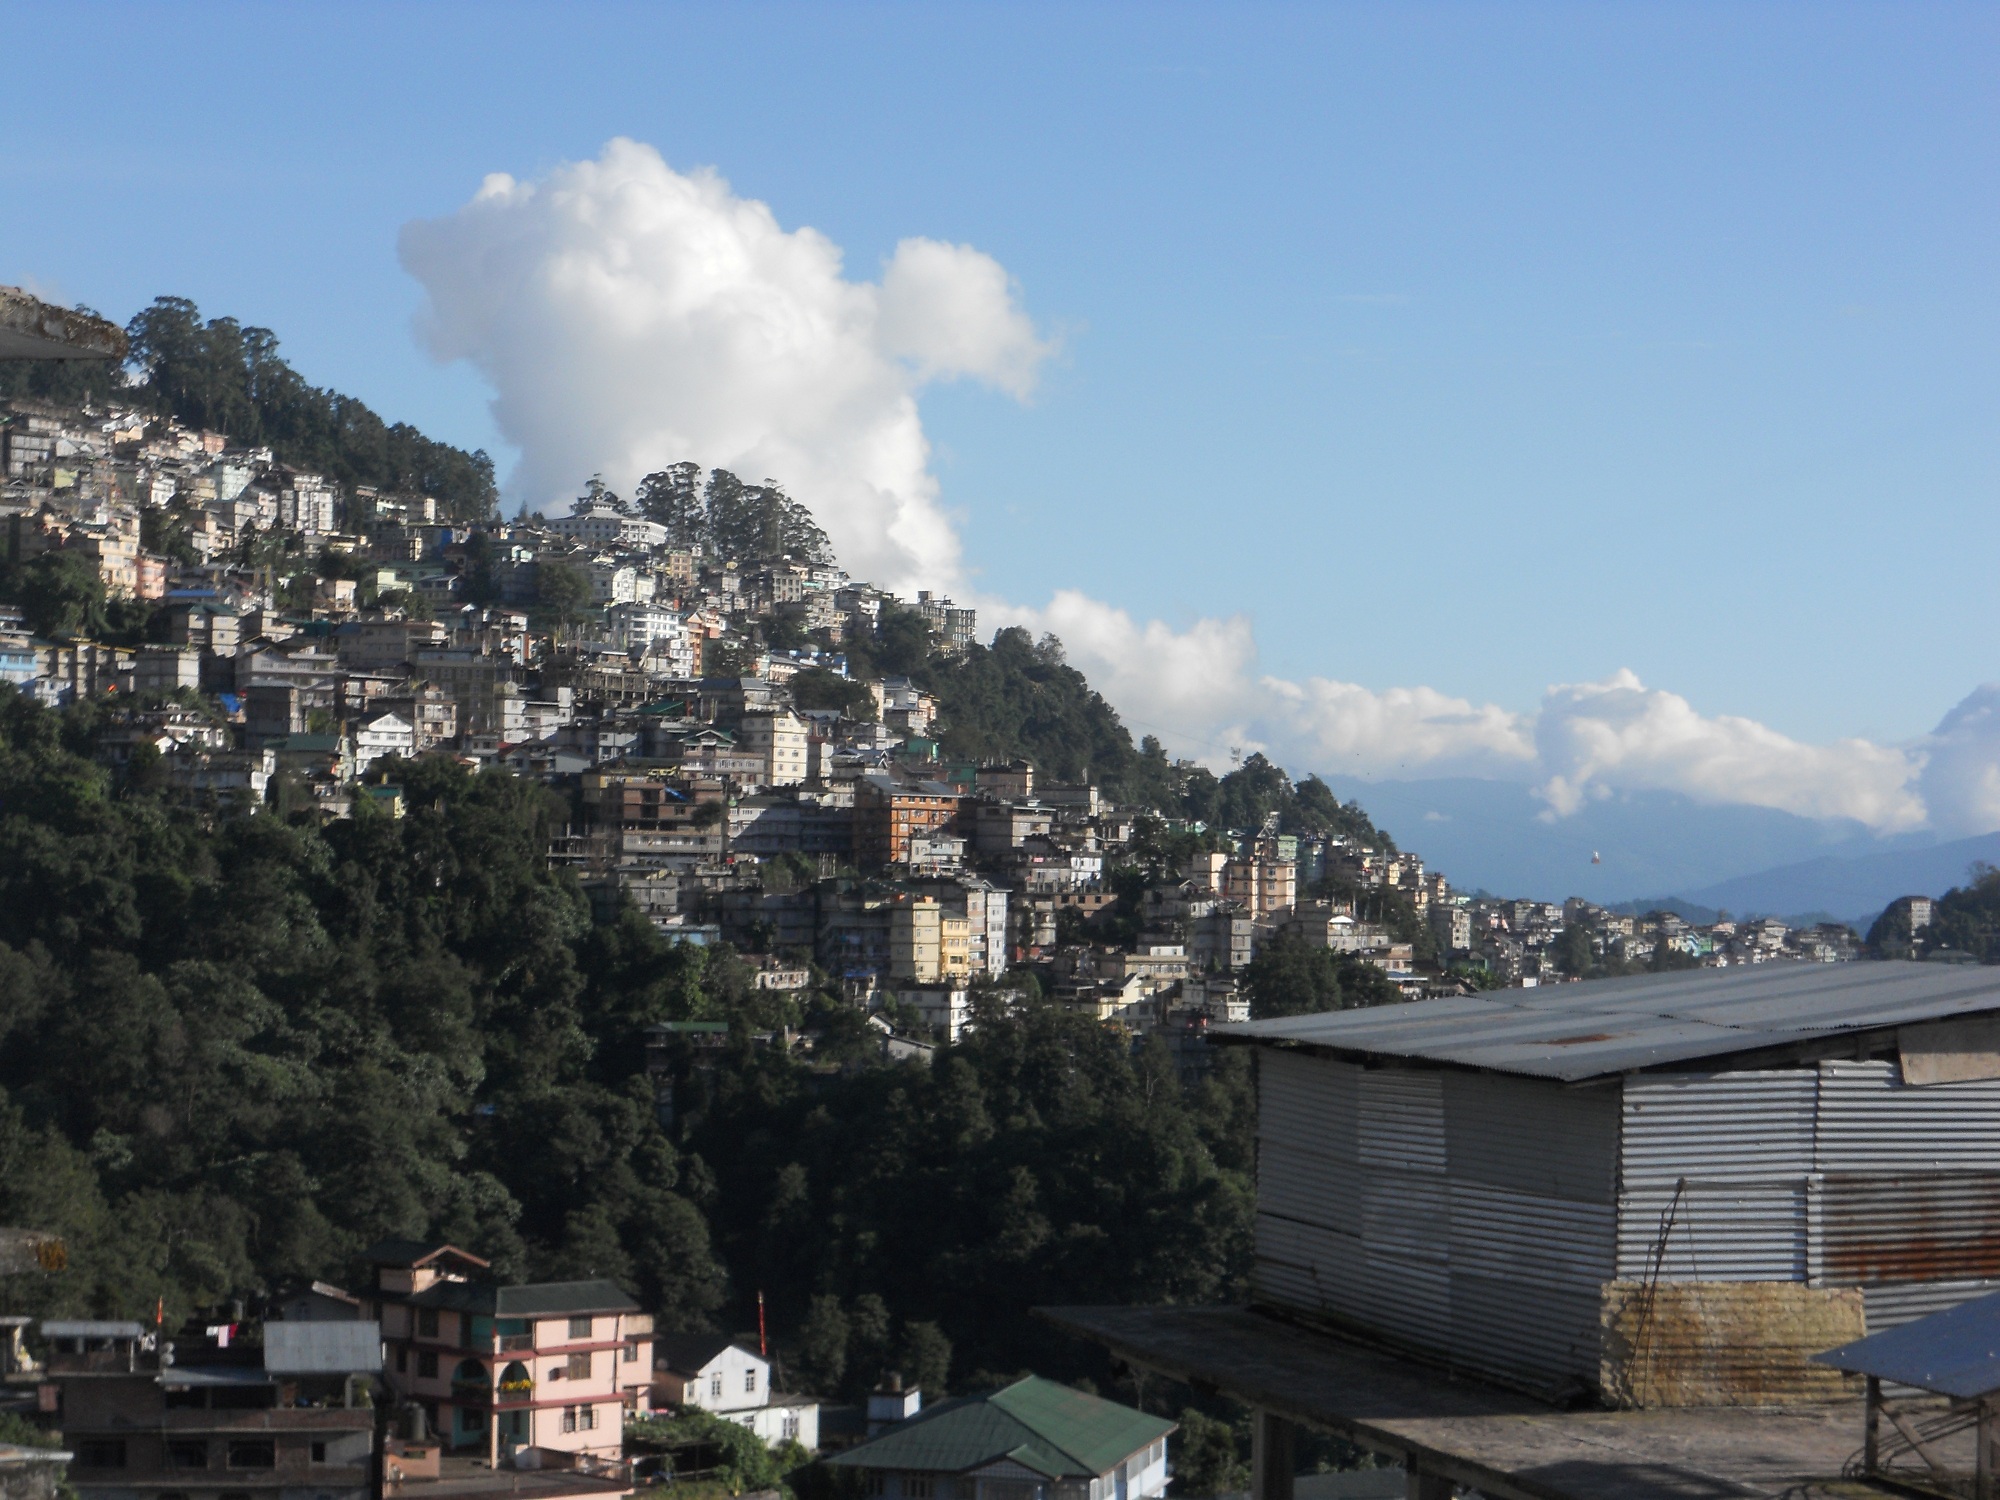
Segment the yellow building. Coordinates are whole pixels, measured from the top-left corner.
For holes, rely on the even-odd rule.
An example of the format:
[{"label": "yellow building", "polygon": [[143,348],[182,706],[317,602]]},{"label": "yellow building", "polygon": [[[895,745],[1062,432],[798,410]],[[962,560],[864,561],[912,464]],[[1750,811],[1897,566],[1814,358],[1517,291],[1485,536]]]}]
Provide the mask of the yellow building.
[{"label": "yellow building", "polygon": [[[890,910],[890,974],[893,979],[927,984],[936,982],[942,975],[943,916],[940,902],[928,897],[909,897],[898,901]],[[966,941],[969,949],[969,931],[966,927]]]}]

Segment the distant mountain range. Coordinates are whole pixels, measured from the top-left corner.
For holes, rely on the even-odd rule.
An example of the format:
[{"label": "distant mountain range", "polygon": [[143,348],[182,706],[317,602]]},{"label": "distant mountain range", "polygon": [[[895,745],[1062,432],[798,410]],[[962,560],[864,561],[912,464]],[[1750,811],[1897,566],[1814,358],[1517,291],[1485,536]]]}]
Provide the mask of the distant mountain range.
[{"label": "distant mountain range", "polygon": [[1608,906],[1665,904],[1724,909],[1735,915],[1831,918],[1866,923],[1898,895],[1937,894],[1963,881],[1975,860],[2000,864],[2000,832],[1943,843],[1928,834],[1880,838],[1857,821],[1808,819],[1770,809],[1706,805],[1673,793],[1632,793],[1592,802],[1570,817],[1545,822],[1543,805],[1524,784],[1465,778],[1398,782],[1329,777],[1328,782],[1343,800],[1354,799],[1406,849],[1415,850],[1459,887],[1550,900],[1579,896]]}]

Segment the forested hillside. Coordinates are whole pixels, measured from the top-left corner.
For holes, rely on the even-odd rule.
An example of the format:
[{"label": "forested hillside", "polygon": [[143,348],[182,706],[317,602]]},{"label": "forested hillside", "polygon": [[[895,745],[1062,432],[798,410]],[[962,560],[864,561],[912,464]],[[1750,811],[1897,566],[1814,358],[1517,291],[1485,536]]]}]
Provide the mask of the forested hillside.
[{"label": "forested hillside", "polygon": [[389,424],[362,402],[309,384],[279,355],[277,337],[268,329],[244,327],[231,317],[203,321],[196,304],[184,298],[160,297],[127,324],[132,364],[125,369],[93,361],[0,363],[0,394],[130,406],[171,415],[192,426],[226,433],[238,444],[270,446],[279,462],[325,475],[342,485],[432,494],[453,518],[477,521],[493,514],[497,494],[492,461],[483,451],[467,452],[429,438],[408,423]]},{"label": "forested hillside", "polygon": [[[1234,1063],[1190,1095],[1163,1056],[1034,1002],[924,1065],[874,1062],[856,1015],[834,1002],[756,992],[729,955],[667,945],[638,917],[598,926],[572,877],[546,864],[552,794],[498,771],[472,776],[442,757],[398,767],[409,810],[317,826],[267,813],[204,817],[155,796],[143,760],[120,781],[89,757],[101,709],[45,710],[0,689],[0,1223],[59,1230],[71,1248],[68,1271],[11,1281],[4,1294],[21,1310],[152,1317],[309,1277],[353,1278],[360,1248],[382,1235],[442,1236],[481,1249],[512,1274],[626,1279],[670,1327],[743,1326],[764,1290],[783,1346],[826,1383],[874,1379],[885,1352],[955,1372],[1074,1369],[1088,1356],[1024,1316],[1037,1301],[1228,1297],[1239,1288],[1249,1253],[1248,1091]],[[639,1035],[652,1021],[727,1018],[733,1048],[712,1072],[687,1070],[674,1129],[658,1122]],[[825,1033],[812,1058],[754,1042],[751,1033],[789,1022]]]}]

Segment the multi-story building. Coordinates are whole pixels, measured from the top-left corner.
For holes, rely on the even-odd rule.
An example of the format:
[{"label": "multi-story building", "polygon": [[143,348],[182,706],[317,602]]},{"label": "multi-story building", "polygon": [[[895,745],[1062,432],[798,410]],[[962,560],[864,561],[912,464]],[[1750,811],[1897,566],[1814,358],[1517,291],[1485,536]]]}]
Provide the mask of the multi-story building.
[{"label": "multi-story building", "polygon": [[945,916],[960,917],[967,922],[970,972],[974,977],[998,977],[1005,972],[1009,961],[1009,892],[977,876],[967,874],[948,879],[928,880],[907,885],[908,890],[938,900]]},{"label": "multi-story building", "polygon": [[763,762],[762,780],[764,785],[776,787],[795,786],[807,780],[807,753],[808,733],[806,723],[790,709],[744,713],[737,731],[737,748],[745,754],[760,756]]},{"label": "multi-story building", "polygon": [[366,1258],[375,1268],[376,1284],[361,1296],[364,1314],[380,1320],[387,1353],[384,1376],[396,1394],[421,1404],[447,1448],[483,1454],[491,1464],[525,1446],[616,1460],[622,1453],[625,1412],[648,1407],[653,1378],[653,1320],[614,1282],[596,1280],[507,1286],[492,1279],[487,1261],[451,1245],[390,1240],[370,1248]]},{"label": "multi-story building", "polygon": [[349,1320],[227,1325],[235,1335],[222,1345],[196,1325],[176,1340],[171,1362],[162,1357],[156,1338],[136,1322],[44,1321],[40,1330],[49,1347],[46,1378],[56,1389],[64,1440],[74,1454],[68,1480],[82,1500],[131,1500],[163,1494],[210,1500],[258,1500],[271,1496],[306,1496],[316,1500],[369,1500],[376,1418],[356,1380],[382,1370],[382,1336],[375,1322]]},{"label": "multi-story building", "polygon": [[580,506],[570,515],[555,518],[547,523],[550,530],[592,547],[614,546],[635,549],[649,549],[665,545],[669,537],[664,526],[623,512],[612,506],[600,503]]},{"label": "multi-story building", "polygon": [[912,837],[926,832],[955,829],[963,797],[957,788],[944,783],[928,781],[901,784],[885,774],[873,774],[859,778],[855,785],[855,854],[864,869],[908,862]]}]

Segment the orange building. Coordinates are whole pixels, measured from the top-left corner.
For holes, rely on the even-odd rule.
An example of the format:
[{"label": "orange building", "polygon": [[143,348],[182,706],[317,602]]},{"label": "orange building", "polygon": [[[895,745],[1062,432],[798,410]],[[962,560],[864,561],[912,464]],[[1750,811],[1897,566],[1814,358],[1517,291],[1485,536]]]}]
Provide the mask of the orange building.
[{"label": "orange building", "polygon": [[857,860],[864,870],[909,861],[912,839],[936,831],[957,831],[963,795],[955,786],[933,781],[901,783],[886,775],[868,775],[855,782],[854,846]]}]

